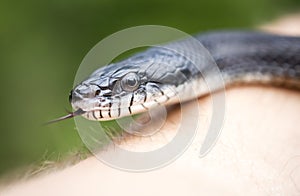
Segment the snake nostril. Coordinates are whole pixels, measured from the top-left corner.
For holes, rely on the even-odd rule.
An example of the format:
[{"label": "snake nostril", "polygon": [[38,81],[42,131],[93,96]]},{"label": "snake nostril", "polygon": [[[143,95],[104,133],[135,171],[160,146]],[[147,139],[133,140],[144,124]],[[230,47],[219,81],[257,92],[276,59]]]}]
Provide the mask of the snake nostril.
[{"label": "snake nostril", "polygon": [[95,96],[99,95],[100,94],[100,90],[96,90],[95,92]]}]

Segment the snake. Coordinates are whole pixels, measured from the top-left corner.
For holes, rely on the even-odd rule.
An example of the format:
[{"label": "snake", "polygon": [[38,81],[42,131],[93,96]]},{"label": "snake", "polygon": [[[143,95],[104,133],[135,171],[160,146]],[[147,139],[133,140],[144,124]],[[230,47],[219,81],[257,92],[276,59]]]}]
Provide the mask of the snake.
[{"label": "snake", "polygon": [[218,87],[212,89],[204,88],[205,79],[203,73],[206,72],[206,77],[212,79],[216,76],[216,72],[209,72],[214,63],[219,70],[220,76],[224,82],[225,87],[240,84],[259,84],[283,87],[300,90],[300,37],[279,35],[259,31],[237,30],[231,31],[215,31],[203,33],[193,36],[205,49],[209,54],[213,61],[202,61],[197,66],[185,55],[171,49],[174,48],[185,49],[191,53],[195,53],[191,38],[181,39],[165,44],[166,47],[151,47],[146,50],[141,52],[121,61],[107,65],[96,70],[84,80],[73,88],[69,95],[69,99],[74,111],[65,116],[55,120],[56,121],[78,116],[82,116],[88,120],[105,121],[145,112],[159,105],[170,105],[179,103],[181,101],[185,102],[218,90]]}]

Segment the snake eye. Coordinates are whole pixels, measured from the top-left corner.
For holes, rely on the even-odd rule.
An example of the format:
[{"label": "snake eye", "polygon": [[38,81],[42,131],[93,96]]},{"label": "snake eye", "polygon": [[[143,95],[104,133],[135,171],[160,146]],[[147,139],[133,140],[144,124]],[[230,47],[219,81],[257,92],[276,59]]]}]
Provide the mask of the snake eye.
[{"label": "snake eye", "polygon": [[137,89],[139,87],[140,79],[138,75],[134,73],[129,73],[123,77],[121,81],[121,86],[123,90],[128,91],[133,91]]}]

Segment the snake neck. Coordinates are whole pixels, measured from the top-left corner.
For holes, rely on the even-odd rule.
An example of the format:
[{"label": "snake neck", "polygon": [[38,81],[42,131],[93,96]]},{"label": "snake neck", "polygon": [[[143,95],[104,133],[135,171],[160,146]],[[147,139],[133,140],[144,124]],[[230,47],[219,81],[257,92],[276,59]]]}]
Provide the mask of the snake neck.
[{"label": "snake neck", "polygon": [[295,37],[281,36],[258,32],[218,32],[214,33],[203,34],[197,37],[197,38],[211,54],[219,68],[226,83],[226,85],[230,85],[242,83],[259,83],[276,85],[290,87],[300,89],[300,37]]}]

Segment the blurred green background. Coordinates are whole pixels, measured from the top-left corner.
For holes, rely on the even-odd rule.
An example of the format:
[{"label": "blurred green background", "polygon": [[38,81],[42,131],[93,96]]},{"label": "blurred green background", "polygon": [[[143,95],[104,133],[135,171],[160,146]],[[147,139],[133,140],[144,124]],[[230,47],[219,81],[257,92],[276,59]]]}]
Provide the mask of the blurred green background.
[{"label": "blurred green background", "polygon": [[143,1],[137,0],[80,0],[66,1],[62,0],[42,1],[33,0],[17,1],[2,1],[0,8],[0,34],[1,94],[1,102],[0,170],[0,176],[19,167],[38,162],[43,156],[54,160],[72,151],[82,150],[84,147],[75,128],[73,119],[42,127],[42,123],[66,113],[64,108],[71,109],[68,102],[68,94],[71,89],[76,71],[85,54],[101,39],[119,30],[136,25],[153,24],[165,25],[177,28],[188,33],[196,33],[206,30],[236,28],[251,28],[269,21],[280,15],[297,11],[300,7],[300,0],[223,0],[199,1],[187,0],[183,1],[175,0],[169,2],[160,0]]}]

